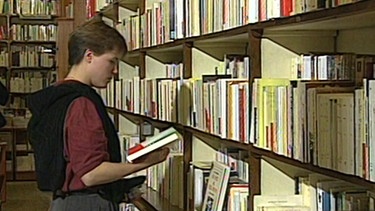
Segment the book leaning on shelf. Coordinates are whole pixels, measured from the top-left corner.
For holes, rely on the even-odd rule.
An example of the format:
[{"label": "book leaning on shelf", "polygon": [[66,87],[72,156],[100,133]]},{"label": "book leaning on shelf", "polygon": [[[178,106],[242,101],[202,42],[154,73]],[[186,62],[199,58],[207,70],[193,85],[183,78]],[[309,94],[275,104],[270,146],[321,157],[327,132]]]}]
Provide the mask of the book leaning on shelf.
[{"label": "book leaning on shelf", "polygon": [[224,164],[217,161],[215,161],[210,172],[207,185],[204,199],[203,204],[202,211],[221,211],[223,210],[224,200],[226,193],[229,180],[230,172],[230,167]]},{"label": "book leaning on shelf", "polygon": [[131,162],[140,157],[149,153],[153,151],[169,144],[173,142],[178,140],[182,140],[182,136],[179,134],[177,130],[172,127],[171,127],[152,137],[129,149],[127,153],[127,158],[126,156],[127,161]]}]

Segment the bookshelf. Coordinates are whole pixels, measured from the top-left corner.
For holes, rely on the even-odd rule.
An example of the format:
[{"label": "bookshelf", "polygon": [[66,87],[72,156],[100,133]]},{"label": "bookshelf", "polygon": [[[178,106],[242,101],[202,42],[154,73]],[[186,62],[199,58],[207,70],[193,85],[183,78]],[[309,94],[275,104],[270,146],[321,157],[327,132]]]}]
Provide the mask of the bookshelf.
[{"label": "bookshelf", "polygon": [[[315,107],[305,100],[311,99],[307,90],[330,86],[335,88],[346,87],[352,89],[351,93],[363,86],[362,82],[358,83],[357,60],[362,55],[374,55],[375,48],[371,34],[375,31],[373,20],[375,16],[375,1],[369,0],[350,2],[324,8],[304,8],[295,14],[279,15],[271,13],[259,14],[258,20],[238,24],[234,22],[232,26],[215,27],[216,22],[209,17],[204,17],[213,22],[213,28],[203,26],[198,34],[193,28],[202,24],[193,13],[194,3],[182,10],[184,23],[176,27],[176,38],[172,39],[158,29],[149,33],[143,24],[141,16],[164,6],[147,0],[133,1],[125,1],[117,0],[99,13],[105,18],[123,23],[124,17],[136,25],[125,29],[133,30],[131,35],[125,33],[130,51],[120,64],[120,73],[106,91],[101,93],[108,105],[108,110],[114,118],[119,130],[135,134],[142,133],[140,125],[146,122],[161,130],[173,126],[184,134],[183,163],[182,210],[192,210],[193,201],[189,192],[189,181],[190,165],[191,161],[215,160],[216,153],[224,146],[229,149],[234,149],[244,152],[245,156],[242,160],[248,164],[248,181],[249,185],[248,210],[253,210],[252,204],[255,195],[294,195],[296,190],[296,179],[301,178],[310,178],[311,187],[320,185],[326,180],[343,182],[341,186],[345,186],[362,191],[375,191],[374,180],[370,175],[371,167],[367,171],[362,156],[368,156],[366,162],[373,162],[372,155],[360,154],[359,137],[353,137],[355,127],[346,125],[347,132],[340,123],[336,138],[328,139],[309,127],[313,124],[306,118],[316,118],[318,130],[324,130],[318,125],[324,125],[322,120],[324,112]],[[194,98],[189,101],[178,101],[179,97],[186,99],[182,92],[177,92],[171,104],[157,102],[158,99],[144,93],[150,93],[137,87],[139,99],[125,94],[133,104],[130,106],[123,102],[125,89],[121,84],[124,80],[132,81],[135,77],[142,82],[149,79],[164,78],[166,66],[173,64],[183,64],[183,70],[179,77],[191,81],[206,75],[223,74],[221,67],[223,58],[231,53],[249,56],[249,73],[242,88],[248,91],[246,112],[247,118],[242,124],[248,125],[247,138],[249,144],[235,134],[225,135],[205,123],[211,121],[199,113],[204,108],[204,102],[197,108],[191,108],[201,119],[195,123],[183,120],[185,116],[178,116],[185,111],[184,102],[194,107]],[[252,113],[257,100],[263,100],[264,93],[253,95],[255,83],[264,79],[283,79],[287,85],[278,85],[289,89],[296,88],[294,84],[303,84],[305,96],[296,95],[304,100],[294,106],[301,106],[303,112],[294,114],[297,119],[281,118],[307,126],[290,126],[294,131],[283,131],[292,136],[294,155],[282,150],[283,145],[271,146],[264,131],[257,138],[250,135],[254,117]],[[340,55],[346,53],[355,54],[355,62],[349,62],[348,75],[325,76],[322,72],[296,80],[298,76],[292,72],[295,67],[291,59],[305,55]],[[149,189],[143,199],[157,210],[165,203],[165,197]],[[337,147],[326,146],[322,142],[312,143],[308,142],[310,130],[320,136],[320,140],[328,141]],[[198,96],[204,101],[204,93],[190,88],[190,97]],[[158,104],[157,117],[153,116],[148,101]],[[159,23],[168,30],[168,21],[164,19]],[[344,161],[326,154],[330,150]],[[317,210],[317,205],[310,204],[310,210]],[[325,156],[330,156],[332,163],[327,163]],[[165,93],[172,93],[166,84]],[[366,129],[374,130],[370,122]],[[357,116],[353,111],[352,124]],[[319,98],[317,102],[323,103],[325,98]],[[268,124],[263,120],[258,124],[263,125]],[[258,12],[265,12],[261,5]],[[349,142],[347,137],[352,137],[353,143]],[[162,208],[162,210],[174,210],[174,208]],[[152,100],[143,99],[144,94]],[[359,82],[364,77],[359,73]],[[314,114],[310,113],[313,109],[318,113]],[[292,114],[297,111],[285,111]],[[267,112],[266,108],[259,112]],[[316,144],[310,149],[310,144]],[[160,35],[153,38],[153,34]],[[341,145],[339,141],[346,143]]]},{"label": "bookshelf", "polygon": [[30,93],[43,88],[57,80],[56,52],[57,48],[56,42],[58,29],[56,20],[59,15],[60,7],[57,3],[57,1],[41,2],[26,4],[19,4],[15,1],[3,1],[0,5],[1,15],[0,13],[1,43],[1,80],[10,92],[10,96],[7,105],[1,108],[2,112],[7,119],[7,125],[1,129],[1,139],[7,143],[7,149],[5,154],[7,159],[7,173],[5,178],[8,180],[34,180],[35,176],[33,160],[33,152],[28,142],[26,128],[30,115],[26,107],[25,97]]},{"label": "bookshelf", "polygon": [[[63,75],[67,65],[63,62],[57,62],[58,60],[63,61],[67,61],[67,48],[66,46],[68,34],[73,30],[72,24],[74,20],[69,16],[68,1],[58,1],[52,0],[52,1],[37,2],[37,7],[31,3],[22,6],[15,1],[6,1],[0,4],[1,50],[1,67],[0,74],[1,82],[6,85],[10,93],[10,99],[7,105],[1,108],[2,112],[7,118],[8,125],[0,129],[0,139],[7,143],[5,155],[6,161],[6,174],[2,174],[6,180],[29,181],[35,179],[33,152],[28,142],[26,127],[28,120],[30,116],[25,106],[25,99],[28,94],[51,84]],[[1,200],[5,200],[4,193]]]}]

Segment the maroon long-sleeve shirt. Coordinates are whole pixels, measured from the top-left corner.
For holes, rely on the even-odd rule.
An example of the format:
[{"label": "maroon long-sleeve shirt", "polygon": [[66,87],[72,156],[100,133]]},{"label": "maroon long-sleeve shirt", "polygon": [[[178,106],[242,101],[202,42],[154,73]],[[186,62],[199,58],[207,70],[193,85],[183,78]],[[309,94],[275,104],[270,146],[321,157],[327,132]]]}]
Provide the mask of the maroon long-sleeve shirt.
[{"label": "maroon long-sleeve shirt", "polygon": [[66,142],[65,153],[67,156],[69,161],[67,165],[66,180],[63,187],[63,191],[71,191],[85,189],[86,187],[81,179],[83,175],[94,169],[104,161],[109,161],[109,155],[107,149],[107,138],[105,135],[104,128],[101,120],[93,102],[85,97],[80,97],[73,101],[68,110],[65,123],[65,130]]}]

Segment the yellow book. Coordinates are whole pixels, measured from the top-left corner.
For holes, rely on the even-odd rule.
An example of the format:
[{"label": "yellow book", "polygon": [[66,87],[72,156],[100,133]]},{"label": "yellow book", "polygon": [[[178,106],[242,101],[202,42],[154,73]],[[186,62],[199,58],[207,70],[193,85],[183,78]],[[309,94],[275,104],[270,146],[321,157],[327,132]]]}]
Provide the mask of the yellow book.
[{"label": "yellow book", "polygon": [[[258,94],[259,116],[259,129],[259,142],[258,146],[263,148],[267,148],[272,147],[267,144],[267,138],[266,140],[267,134],[266,127],[269,122],[269,118],[272,118],[267,115],[272,115],[272,113],[273,112],[269,113],[267,102],[273,99],[268,99],[269,96],[265,96],[264,92],[270,89],[266,87],[282,87],[282,86],[286,87],[290,85],[290,81],[287,79],[256,79],[258,80],[259,88]],[[271,107],[271,111],[274,110]]]}]

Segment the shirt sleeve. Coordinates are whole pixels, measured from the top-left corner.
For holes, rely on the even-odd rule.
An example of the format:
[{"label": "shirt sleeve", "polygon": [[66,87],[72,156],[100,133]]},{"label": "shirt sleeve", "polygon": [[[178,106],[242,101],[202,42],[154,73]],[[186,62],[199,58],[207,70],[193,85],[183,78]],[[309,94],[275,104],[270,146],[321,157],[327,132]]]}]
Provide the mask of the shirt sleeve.
[{"label": "shirt sleeve", "polygon": [[65,124],[66,145],[66,154],[68,157],[72,170],[76,177],[80,178],[87,173],[99,165],[104,161],[109,161],[109,156],[107,148],[107,138],[105,134],[104,128],[98,112],[93,102],[85,97],[81,97],[73,101],[68,111]]}]

